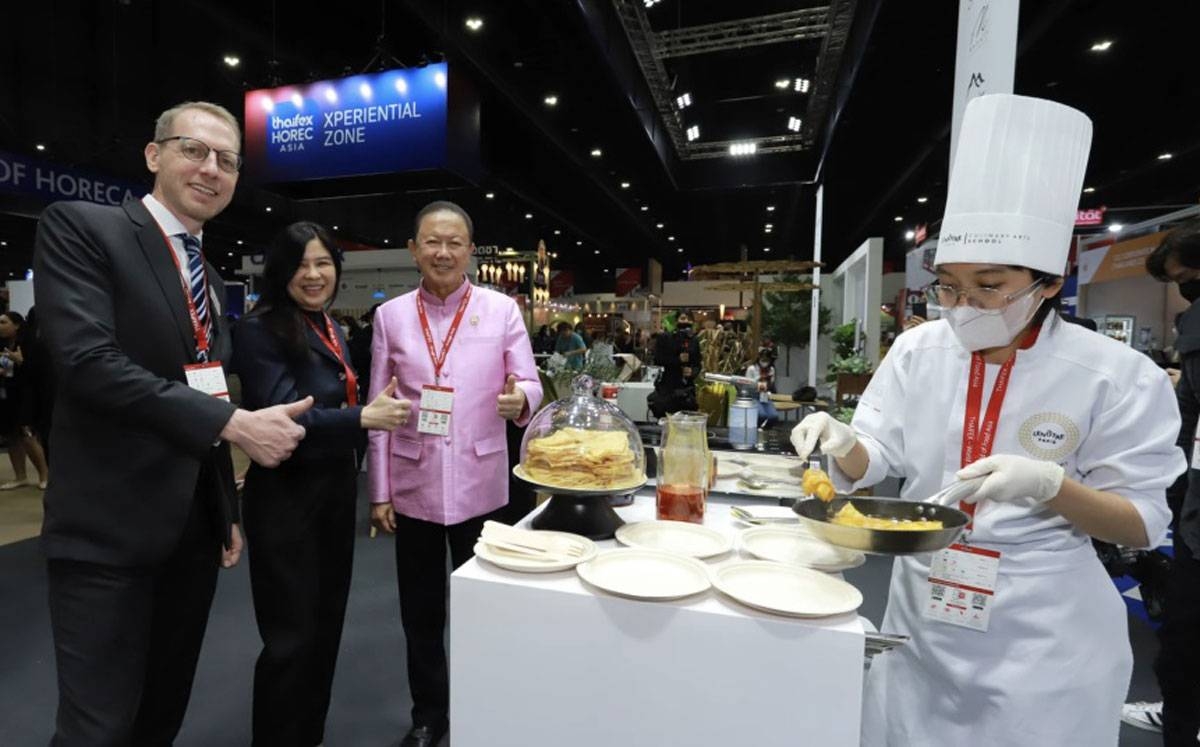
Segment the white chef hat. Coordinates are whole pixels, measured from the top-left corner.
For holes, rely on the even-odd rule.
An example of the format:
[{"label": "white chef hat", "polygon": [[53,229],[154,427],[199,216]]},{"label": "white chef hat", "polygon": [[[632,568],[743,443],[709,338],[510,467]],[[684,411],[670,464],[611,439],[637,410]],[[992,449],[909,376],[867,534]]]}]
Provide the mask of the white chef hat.
[{"label": "white chef hat", "polygon": [[1019,265],[1061,276],[1065,270],[1092,137],[1091,120],[1082,112],[1051,101],[1008,94],[979,95],[968,103],[963,117],[934,264],[961,262]]}]

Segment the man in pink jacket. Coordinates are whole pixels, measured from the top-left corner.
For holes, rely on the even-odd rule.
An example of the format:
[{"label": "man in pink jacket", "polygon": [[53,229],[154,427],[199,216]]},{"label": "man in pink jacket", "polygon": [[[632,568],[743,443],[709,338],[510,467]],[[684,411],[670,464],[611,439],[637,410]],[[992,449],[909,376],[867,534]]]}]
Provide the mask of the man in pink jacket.
[{"label": "man in pink jacket", "polygon": [[423,276],[420,288],[381,305],[375,316],[371,367],[372,399],[394,375],[399,383],[396,396],[416,402],[412,419],[394,431],[373,431],[370,435],[370,493],[373,523],[394,535],[402,624],[406,636],[409,683],[413,698],[412,727],[401,743],[402,747],[424,747],[437,744],[448,729],[448,678],[444,636],[446,613],[446,545],[455,568],[470,558],[484,521],[495,516],[508,502],[506,419],[524,425],[541,401],[542,393],[528,335],[515,301],[501,294],[471,285],[465,274],[474,247],[472,220],[462,208],[450,202],[433,202],[422,209],[415,219],[415,238],[407,243]]}]

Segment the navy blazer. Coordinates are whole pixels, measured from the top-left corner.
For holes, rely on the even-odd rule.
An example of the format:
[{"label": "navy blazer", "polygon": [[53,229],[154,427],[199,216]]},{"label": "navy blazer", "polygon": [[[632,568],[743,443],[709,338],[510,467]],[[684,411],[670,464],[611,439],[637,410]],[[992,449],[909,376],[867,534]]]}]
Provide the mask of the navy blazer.
[{"label": "navy blazer", "polygon": [[[142,202],[131,198],[118,208],[82,202],[57,202],[42,212],[35,242],[34,283],[43,335],[59,380],[51,437],[55,453],[46,494],[42,546],[47,556],[122,566],[154,565],[166,559],[176,546],[197,495],[204,500],[228,537],[230,524],[239,520],[228,442],[212,445],[236,409],[233,404],[188,387],[183,366],[196,361],[195,340],[171,246]],[[214,316],[211,361],[227,361],[230,346],[223,318]],[[206,267],[214,292],[224,287],[212,265]]]},{"label": "navy blazer", "polygon": [[[250,314],[233,327],[233,369],[239,377],[242,390],[242,407],[251,410],[298,401],[309,395],[314,396],[314,406],[296,421],[306,428],[306,435],[288,461],[332,458],[363,451],[365,447],[365,432],[361,425],[362,405],[348,406],[343,366],[308,324],[305,329],[309,349],[306,358],[302,363],[293,362],[285,356],[283,342],[266,327],[260,314]],[[334,330],[349,365],[347,342],[336,324]]]}]

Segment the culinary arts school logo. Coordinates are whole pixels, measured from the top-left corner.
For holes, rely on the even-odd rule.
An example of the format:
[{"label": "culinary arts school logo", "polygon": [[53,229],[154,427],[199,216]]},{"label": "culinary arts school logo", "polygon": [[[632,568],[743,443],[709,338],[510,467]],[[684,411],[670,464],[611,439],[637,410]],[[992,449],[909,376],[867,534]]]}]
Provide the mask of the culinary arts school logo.
[{"label": "culinary arts school logo", "polygon": [[1033,457],[1044,460],[1058,462],[1074,451],[1080,443],[1080,431],[1077,425],[1066,416],[1060,413],[1046,412],[1036,414],[1024,421],[1019,430],[1019,441],[1023,448]]}]

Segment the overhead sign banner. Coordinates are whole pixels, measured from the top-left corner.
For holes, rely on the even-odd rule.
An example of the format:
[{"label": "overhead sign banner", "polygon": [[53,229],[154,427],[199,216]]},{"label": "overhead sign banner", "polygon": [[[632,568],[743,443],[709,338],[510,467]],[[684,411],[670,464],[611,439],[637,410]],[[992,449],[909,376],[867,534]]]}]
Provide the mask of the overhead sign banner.
[{"label": "overhead sign banner", "polygon": [[441,168],[447,163],[448,65],[443,62],[420,68],[399,69],[305,84],[249,91],[245,95],[245,152],[247,173],[261,182],[285,182]]},{"label": "overhead sign banner", "polygon": [[642,285],[643,273],[642,268],[618,268],[616,272],[615,285],[615,295],[619,297],[628,296],[634,290]]},{"label": "overhead sign banner", "polygon": [[29,157],[0,151],[0,191],[40,198],[49,202],[61,200],[81,200],[105,205],[120,206],[127,197],[141,197],[149,191],[145,186],[121,180],[115,180]]},{"label": "overhead sign banner", "polygon": [[959,9],[952,120],[950,160],[952,169],[957,139],[966,105],[971,99],[985,94],[1013,93],[1014,84],[1019,2],[1012,0],[960,0]]},{"label": "overhead sign banner", "polygon": [[1075,223],[1076,226],[1095,226],[1103,224],[1106,207],[1091,209],[1081,209],[1077,210],[1077,217]]},{"label": "overhead sign banner", "polygon": [[574,289],[574,273],[570,270],[560,270],[553,272],[550,279],[549,288],[550,296],[556,298],[573,295]]},{"label": "overhead sign banner", "polygon": [[1147,275],[1145,265],[1146,257],[1160,245],[1167,232],[1159,232],[1125,241],[1080,252],[1078,258],[1078,285],[1084,285]]}]

